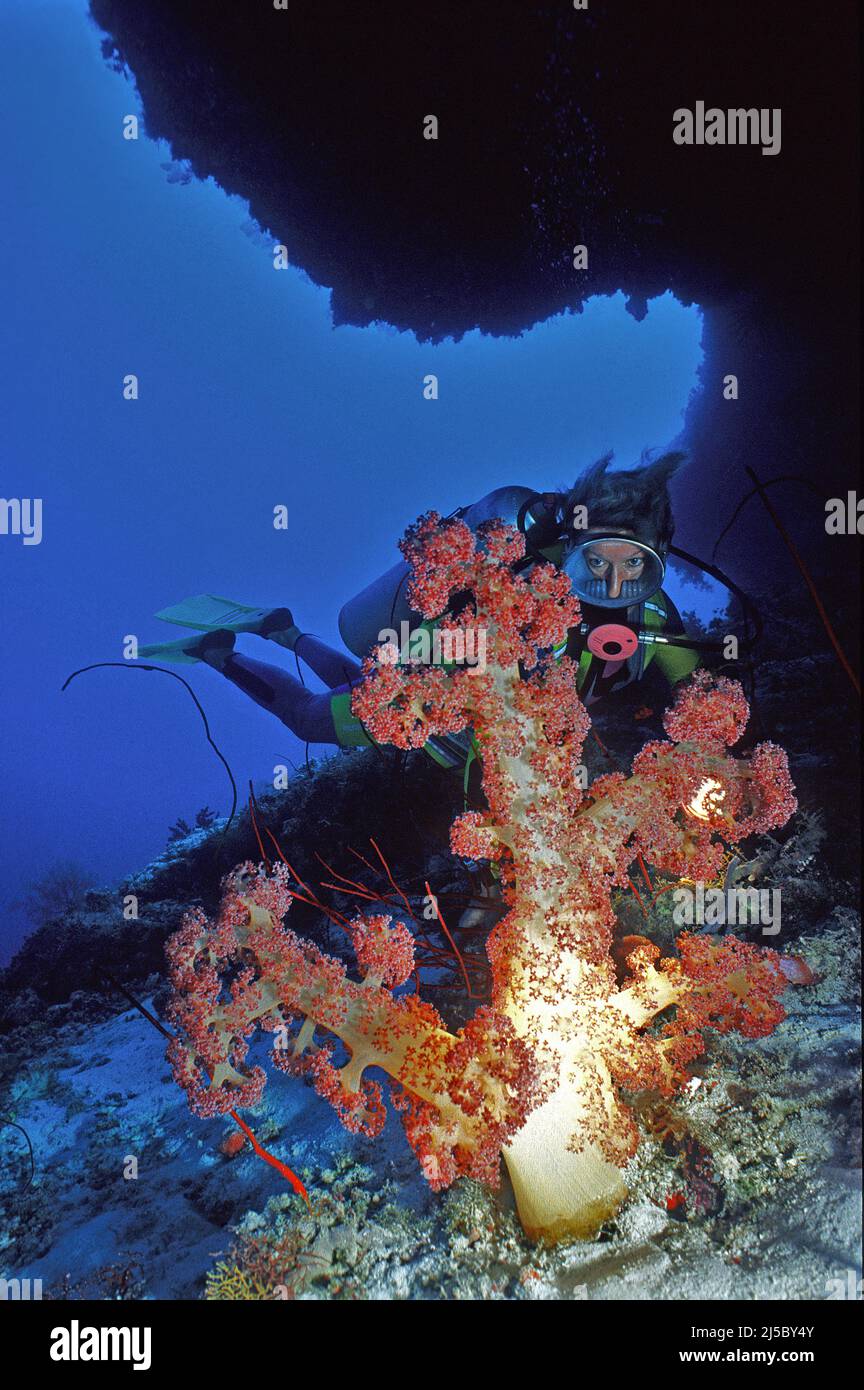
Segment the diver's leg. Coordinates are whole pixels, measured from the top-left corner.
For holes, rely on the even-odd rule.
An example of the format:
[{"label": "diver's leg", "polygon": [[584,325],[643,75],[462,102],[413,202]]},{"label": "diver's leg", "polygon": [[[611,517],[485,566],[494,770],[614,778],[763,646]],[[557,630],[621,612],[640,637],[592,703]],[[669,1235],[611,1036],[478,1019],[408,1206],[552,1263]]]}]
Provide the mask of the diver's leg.
[{"label": "diver's leg", "polygon": [[233,642],[213,642],[214,634],[209,634],[198,646],[198,653],[205,662],[217,670],[258,704],[272,713],[302,741],[312,743],[338,744],[339,740],[331,713],[331,694],[311,692],[298,680],[283,669],[234,653]]},{"label": "diver's leg", "polygon": [[224,675],[260,705],[271,712],[302,741],[312,743],[339,744],[331,712],[331,696],[329,692],[311,692],[293,676],[282,669],[241,655],[233,655],[221,668]]},{"label": "diver's leg", "polygon": [[[210,595],[200,595],[160,612],[157,616],[178,625],[195,628],[206,638],[212,638],[217,645],[228,645],[237,633],[254,633],[293,652],[299,646],[299,652],[310,668],[331,689],[355,682],[361,676],[361,668],[355,659],[334,649],[310,634],[302,632],[289,608],[255,609]],[[196,637],[176,643],[161,643],[142,650],[140,654],[167,660],[184,660],[201,639]],[[206,659],[198,655],[193,659]]]},{"label": "diver's leg", "polygon": [[353,658],[329,646],[311,634],[303,633],[296,640],[293,650],[328,687],[334,689],[340,686],[352,684],[361,678],[362,670],[360,664]]},{"label": "diver's leg", "polygon": [[296,653],[331,690],[358,680],[361,675],[361,666],[355,659],[329,646],[311,634],[303,632],[294,622],[290,609],[284,608],[271,611],[255,630],[260,635]]}]

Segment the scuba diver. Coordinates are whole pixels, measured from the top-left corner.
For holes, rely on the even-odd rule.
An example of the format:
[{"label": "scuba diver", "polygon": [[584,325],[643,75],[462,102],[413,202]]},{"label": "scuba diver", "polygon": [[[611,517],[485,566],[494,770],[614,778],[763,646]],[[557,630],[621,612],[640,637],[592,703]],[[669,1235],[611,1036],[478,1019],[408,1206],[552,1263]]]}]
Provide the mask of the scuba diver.
[{"label": "scuba diver", "polygon": [[[653,664],[671,685],[689,675],[698,663],[701,643],[686,636],[678,610],[662,588],[674,527],[668,483],[683,462],[683,454],[669,453],[636,469],[610,472],[611,454],[587,469],[571,489],[541,494],[524,487],[504,487],[451,514],[475,530],[483,522],[497,517],[523,530],[527,552],[517,567],[523,571],[535,563],[550,562],[567,572],[582,609],[582,621],[554,653],[556,659],[566,653],[577,662],[577,684],[583,702],[590,705],[640,680]],[[155,615],[163,620],[198,630],[199,635],[139,649],[139,657],[207,664],[280,720],[303,742],[369,747],[374,741],[351,711],[351,689],[361,677],[360,659],[405,621],[414,630],[424,622],[406,601],[410,567],[402,560],[346,604],[338,615],[341,636],[352,656],[341,653],[298,627],[289,608],[255,609],[210,595],[200,595]],[[237,633],[252,633],[296,654],[322,680],[329,690],[317,694],[283,668],[234,652]],[[443,766],[463,767],[472,741],[469,734],[431,739],[425,750]]]}]

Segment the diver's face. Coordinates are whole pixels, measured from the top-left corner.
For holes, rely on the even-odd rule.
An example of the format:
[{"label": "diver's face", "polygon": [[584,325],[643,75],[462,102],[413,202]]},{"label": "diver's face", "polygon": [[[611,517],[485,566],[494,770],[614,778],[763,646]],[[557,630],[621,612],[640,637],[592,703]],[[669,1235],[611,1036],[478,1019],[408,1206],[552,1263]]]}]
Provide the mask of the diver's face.
[{"label": "diver's face", "polygon": [[627,541],[601,540],[588,546],[583,554],[591,577],[604,581],[608,599],[613,600],[621,596],[623,582],[638,580],[642,577],[645,561],[643,553]]}]

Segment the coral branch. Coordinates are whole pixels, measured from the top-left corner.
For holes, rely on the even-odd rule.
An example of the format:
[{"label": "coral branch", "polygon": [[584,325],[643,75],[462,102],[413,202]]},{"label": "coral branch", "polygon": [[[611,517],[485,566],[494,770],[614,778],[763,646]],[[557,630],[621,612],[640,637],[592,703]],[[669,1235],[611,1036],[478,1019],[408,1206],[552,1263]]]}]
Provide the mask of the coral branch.
[{"label": "coral branch", "polygon": [[[279,865],[269,877],[263,867],[246,864],[225,879],[220,918],[212,924],[199,912],[190,913],[169,948],[174,999],[170,1015],[187,1040],[168,1046],[176,1080],[186,1089],[193,1110],[204,1117],[257,1103],[265,1077],[261,1068],[243,1071],[248,1039],[257,1024],[277,1034],[272,1060],[283,1071],[310,1076],[317,1091],[332,1104],[348,1129],[369,1134],[379,1133],[385,1117],[380,1084],[363,1076],[367,1068],[381,1068],[397,1083],[396,1098],[410,1095],[412,1110],[406,1129],[433,1187],[445,1185],[462,1173],[491,1180],[501,1144],[520,1125],[534,1094],[536,1068],[506,1019],[482,1009],[460,1035],[449,1034],[435,1009],[412,996],[394,997],[390,990],[404,983],[415,967],[411,932],[384,915],[356,919],[352,926],[353,946],[364,980],[350,980],[343,966],[281,924],[291,902],[286,870]],[[332,1061],[338,1039],[349,1056],[340,1068]],[[233,971],[233,982],[224,992],[220,977]],[[331,1037],[316,1042],[317,1031]]]}]

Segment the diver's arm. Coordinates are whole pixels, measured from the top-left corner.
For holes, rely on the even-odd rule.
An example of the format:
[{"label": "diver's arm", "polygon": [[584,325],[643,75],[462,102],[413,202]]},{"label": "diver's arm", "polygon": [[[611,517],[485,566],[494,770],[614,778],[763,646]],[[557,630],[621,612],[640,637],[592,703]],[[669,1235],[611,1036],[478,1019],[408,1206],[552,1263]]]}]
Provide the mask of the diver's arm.
[{"label": "diver's arm", "polygon": [[655,653],[653,661],[666,678],[670,686],[688,677],[698,665],[700,660],[700,653],[692,647],[666,646],[658,643],[655,648]]},{"label": "diver's arm", "polygon": [[[653,660],[670,684],[673,685],[689,676],[698,665],[700,660],[700,653],[698,649],[680,645],[665,645],[657,642],[654,646]],[[668,637],[686,635],[686,628],[677,607],[665,591],[661,591],[662,603],[666,610],[660,631]]]}]

